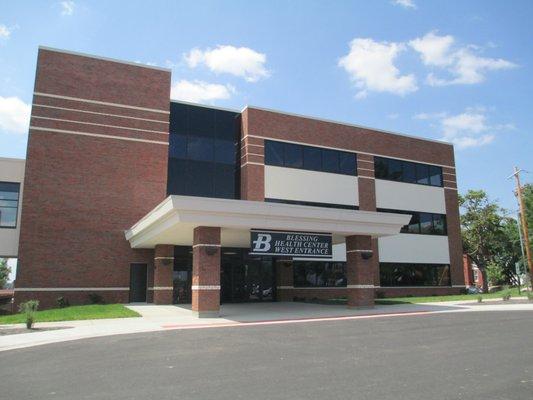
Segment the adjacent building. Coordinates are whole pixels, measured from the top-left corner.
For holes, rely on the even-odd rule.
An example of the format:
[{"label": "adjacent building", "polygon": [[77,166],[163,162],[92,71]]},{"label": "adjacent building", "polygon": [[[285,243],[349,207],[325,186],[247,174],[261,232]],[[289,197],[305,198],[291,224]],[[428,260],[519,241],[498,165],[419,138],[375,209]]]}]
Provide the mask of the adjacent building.
[{"label": "adjacent building", "polygon": [[218,315],[220,302],[279,301],[320,298],[348,298],[348,306],[372,307],[375,297],[457,293],[464,288],[456,177],[453,147],[449,144],[354,125],[249,106],[239,111],[170,100],[171,72],[165,69],[41,47],[38,58],[23,189],[20,185],[18,201],[22,214],[14,227],[20,230],[15,302],[38,298],[44,307],[54,306],[58,296],[67,297],[71,304],[88,302],[90,294],[97,294],[109,302],[191,303],[192,310],[200,316]]}]

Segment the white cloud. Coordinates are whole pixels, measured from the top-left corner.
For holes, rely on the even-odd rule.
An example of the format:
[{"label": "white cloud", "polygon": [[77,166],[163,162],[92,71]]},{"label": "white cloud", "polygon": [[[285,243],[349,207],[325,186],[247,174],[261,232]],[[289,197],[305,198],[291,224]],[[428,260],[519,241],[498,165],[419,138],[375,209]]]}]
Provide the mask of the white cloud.
[{"label": "white cloud", "polygon": [[65,0],[67,1],[63,1],[60,3],[61,7],[61,15],[65,16],[69,16],[73,14],[75,6],[75,2],[70,0]]},{"label": "white cloud", "polygon": [[404,7],[405,8],[407,8],[416,9],[417,7],[414,1],[415,0],[392,0],[392,4]]},{"label": "white cloud", "polygon": [[438,123],[438,127],[442,135],[442,140],[450,142],[457,146],[460,150],[471,147],[479,147],[493,142],[496,137],[497,132],[503,130],[510,130],[514,129],[514,124],[505,124],[493,125],[489,124],[485,108],[478,107],[476,108],[469,108],[460,114],[451,115],[445,112],[429,113],[421,113],[414,116],[413,119],[426,120],[436,120]]},{"label": "white cloud", "polygon": [[262,78],[267,78],[271,73],[265,68],[266,60],[266,55],[246,47],[238,47],[224,45],[213,49],[201,50],[197,48],[192,49],[189,53],[183,55],[187,65],[191,68],[195,68],[200,65],[205,65],[212,71],[216,73],[226,73],[241,77],[250,82],[255,82]]},{"label": "white cloud", "polygon": [[9,39],[10,35],[11,35],[12,29],[8,28],[6,25],[0,24],[0,39]]},{"label": "white cloud", "polygon": [[0,129],[9,133],[26,134],[28,130],[31,109],[30,105],[15,97],[4,97],[0,96]]},{"label": "white cloud", "polygon": [[213,84],[197,80],[193,81],[181,80],[172,85],[171,90],[171,99],[195,102],[211,102],[215,100],[228,99],[236,91],[231,85]]},{"label": "white cloud", "polygon": [[393,64],[399,53],[405,50],[405,45],[401,43],[385,42],[378,42],[368,38],[356,38],[351,41],[349,53],[339,60],[338,65],[346,70],[355,84],[359,91],[356,95],[357,99],[364,98],[370,91],[381,92],[386,92],[401,95],[405,95],[418,89],[414,75],[401,75],[399,69]]},{"label": "white cloud", "polygon": [[433,72],[427,75],[426,82],[432,86],[441,86],[459,84],[476,84],[485,81],[485,74],[490,71],[508,69],[516,67],[516,64],[500,58],[497,59],[493,58],[483,57],[478,54],[483,49],[477,46],[471,45],[463,47],[453,50],[454,38],[450,35],[441,36],[433,31],[420,38],[415,39],[409,42],[409,45],[420,54],[422,61],[425,65],[439,68],[445,71],[447,75],[445,78],[437,76]]},{"label": "white cloud", "polygon": [[430,32],[421,38],[417,38],[409,42],[409,45],[420,54],[422,60],[425,65],[434,66],[446,66],[448,65],[453,61],[449,55],[449,51],[454,42],[453,36],[449,35],[443,36],[439,36],[434,32]]}]

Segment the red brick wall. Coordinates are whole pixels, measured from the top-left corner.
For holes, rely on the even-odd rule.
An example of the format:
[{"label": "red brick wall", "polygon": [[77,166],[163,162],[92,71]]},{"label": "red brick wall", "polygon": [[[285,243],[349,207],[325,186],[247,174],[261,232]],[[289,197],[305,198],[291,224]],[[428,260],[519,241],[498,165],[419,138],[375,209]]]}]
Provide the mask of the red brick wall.
[{"label": "red brick wall", "polygon": [[[170,72],[54,51],[40,49],[38,59],[27,155],[16,288],[107,287],[128,288],[130,262],[148,263],[150,286],[153,281],[153,250],[133,250],[123,236],[125,231],[166,197]],[[36,292],[16,292],[16,301],[32,298],[40,299],[44,308],[55,305],[55,298],[64,294],[72,303],[87,302],[87,292]],[[107,301],[128,302],[128,291],[99,291]]]},{"label": "red brick wall", "polygon": [[[330,147],[354,151],[358,154],[359,198],[361,210],[374,211],[376,206],[373,160],[373,155],[404,159],[425,163],[443,165],[444,187],[448,227],[449,249],[451,265],[451,280],[453,285],[464,285],[462,267],[462,245],[460,231],[455,165],[453,147],[447,144],[377,131],[369,129],[247,107],[243,112],[241,140],[244,152],[259,152],[264,155],[264,147],[251,147],[250,144],[264,145],[264,138],[297,142],[305,144]],[[252,158],[243,158],[241,162],[242,180],[241,185],[242,199],[264,201],[264,166],[246,163]],[[379,287],[379,257],[376,239],[371,246],[374,250],[374,284]],[[254,162],[263,163],[260,158],[254,158]]]}]

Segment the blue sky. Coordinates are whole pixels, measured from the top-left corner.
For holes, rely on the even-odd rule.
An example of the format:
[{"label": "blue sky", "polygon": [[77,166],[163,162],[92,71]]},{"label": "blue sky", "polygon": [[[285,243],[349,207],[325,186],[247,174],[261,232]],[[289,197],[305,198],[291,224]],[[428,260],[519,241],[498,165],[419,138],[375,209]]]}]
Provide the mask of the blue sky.
[{"label": "blue sky", "polygon": [[[507,208],[516,210],[512,181],[507,180],[514,165],[533,172],[533,121],[531,94],[533,90],[533,54],[531,50],[533,1],[423,1],[419,0],[325,1],[149,1],[13,1],[0,3],[0,157],[25,157],[27,136],[27,116],[30,110],[38,45],[42,45],[172,68],[174,97],[209,104],[240,109],[247,104],[347,122],[435,139],[454,141],[460,193],[472,188],[484,189]],[[522,176],[527,181],[532,181],[533,173]]]}]

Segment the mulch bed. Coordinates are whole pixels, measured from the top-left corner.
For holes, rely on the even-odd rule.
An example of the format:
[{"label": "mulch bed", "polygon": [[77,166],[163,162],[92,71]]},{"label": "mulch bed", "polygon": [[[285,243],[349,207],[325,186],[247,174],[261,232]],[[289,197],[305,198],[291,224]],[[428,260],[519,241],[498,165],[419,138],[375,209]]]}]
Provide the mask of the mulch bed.
[{"label": "mulch bed", "polygon": [[480,303],[463,303],[458,305],[461,305],[475,306],[494,305],[502,305],[523,304],[533,304],[533,301],[531,301],[527,299],[511,299],[507,301],[500,300],[496,301],[484,301]]},{"label": "mulch bed", "polygon": [[4,328],[0,327],[0,336],[3,336],[17,334],[31,333],[47,331],[66,329],[72,328],[70,327],[64,326],[66,327],[58,327],[36,328],[29,329],[23,328]]}]

